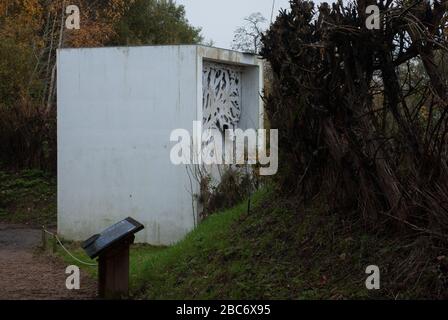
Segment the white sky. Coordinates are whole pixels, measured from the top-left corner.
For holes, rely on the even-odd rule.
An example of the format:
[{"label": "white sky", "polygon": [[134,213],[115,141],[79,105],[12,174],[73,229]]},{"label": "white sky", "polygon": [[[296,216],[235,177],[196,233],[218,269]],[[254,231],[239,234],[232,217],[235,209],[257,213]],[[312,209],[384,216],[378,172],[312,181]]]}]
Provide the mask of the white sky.
[{"label": "white sky", "polygon": [[[255,12],[260,12],[268,21],[270,20],[273,0],[176,0],[177,3],[185,6],[187,18],[192,25],[198,27],[202,27],[202,34],[206,41],[213,40],[215,47],[230,48],[232,43],[234,31],[240,26],[244,25],[244,18]],[[276,16],[280,8],[289,8],[289,0],[275,0],[274,18]]]}]

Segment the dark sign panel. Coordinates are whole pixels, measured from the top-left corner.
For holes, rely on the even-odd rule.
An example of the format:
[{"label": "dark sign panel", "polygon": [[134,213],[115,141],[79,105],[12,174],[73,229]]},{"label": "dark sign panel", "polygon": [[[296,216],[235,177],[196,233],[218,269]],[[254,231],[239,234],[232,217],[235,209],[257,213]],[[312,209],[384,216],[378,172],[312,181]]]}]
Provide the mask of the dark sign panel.
[{"label": "dark sign panel", "polygon": [[134,234],[144,228],[144,226],[135,220],[131,218],[127,218],[123,220],[108,228],[99,234],[95,235],[88,239],[83,243],[82,247],[89,256],[92,259],[98,256],[101,252],[110,247],[114,244],[125,238],[130,235]]}]

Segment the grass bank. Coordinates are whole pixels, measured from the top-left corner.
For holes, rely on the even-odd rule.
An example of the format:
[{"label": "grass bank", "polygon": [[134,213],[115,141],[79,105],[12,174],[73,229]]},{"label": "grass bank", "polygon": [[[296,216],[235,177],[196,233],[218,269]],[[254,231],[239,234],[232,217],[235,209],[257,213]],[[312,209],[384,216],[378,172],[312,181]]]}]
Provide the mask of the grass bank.
[{"label": "grass bank", "polygon": [[[234,224],[247,210],[247,201],[231,209],[212,215],[202,223],[183,240],[171,247],[156,247],[145,245],[133,245],[130,254],[130,275],[131,297],[143,299],[165,299],[210,298],[214,297],[207,295],[206,290],[198,294],[186,286],[178,285],[180,281],[198,281],[197,288],[206,286],[217,279],[202,275],[202,271],[194,272],[197,264],[207,267],[208,257],[214,251],[231,253],[233,249],[228,234]],[[80,264],[59,247],[56,253],[70,264],[76,264],[93,277],[97,277],[97,268]],[[69,251],[78,258],[88,263],[95,263],[84,252],[80,247],[80,243],[66,242],[65,244]],[[266,192],[261,192],[256,194],[252,200],[254,204],[258,204]],[[182,270],[186,271],[183,276],[178,276]],[[211,264],[209,268],[215,268]]]},{"label": "grass bank", "polygon": [[[381,226],[374,229],[365,225],[357,212],[331,212],[322,200],[305,205],[296,199],[279,198],[274,191],[264,191],[254,194],[252,210],[247,214],[247,203],[243,203],[231,209],[211,215],[183,240],[173,246],[162,248],[135,244],[131,250],[131,297],[141,299],[373,299],[411,299],[448,298],[448,252],[444,246],[435,246],[425,234],[418,235]],[[370,265],[378,265],[381,273],[381,290],[366,290],[366,268]],[[78,257],[87,262],[92,262],[85,254],[78,243],[68,243],[68,248]],[[69,264],[79,264],[59,248],[57,252]],[[96,268],[79,265],[96,278]]]},{"label": "grass bank", "polygon": [[[133,298],[146,299],[373,299],[442,298],[446,292],[443,282],[446,273],[443,268],[448,264],[446,250],[429,246],[425,237],[410,238],[405,234],[394,234],[387,230],[369,230],[353,212],[344,214],[329,211],[323,202],[317,201],[304,207],[302,203],[293,199],[278,199],[274,192],[262,191],[253,196],[254,207],[248,215],[246,202],[229,210],[213,214],[184,239],[172,247],[158,248],[147,246],[134,246],[131,251],[131,292]],[[366,268],[369,264],[379,266],[381,273],[381,290],[366,290]],[[81,257],[88,260],[77,244],[72,244],[71,249]],[[95,270],[90,267],[90,272],[95,276]]]}]

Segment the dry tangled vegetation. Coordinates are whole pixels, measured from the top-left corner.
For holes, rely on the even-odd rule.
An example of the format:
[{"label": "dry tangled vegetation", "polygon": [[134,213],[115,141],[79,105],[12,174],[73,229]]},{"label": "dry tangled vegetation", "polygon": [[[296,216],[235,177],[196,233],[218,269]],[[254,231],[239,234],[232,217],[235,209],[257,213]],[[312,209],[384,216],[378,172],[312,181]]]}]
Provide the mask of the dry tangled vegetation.
[{"label": "dry tangled vegetation", "polygon": [[[345,4],[340,1],[330,6],[325,3],[316,8],[311,1],[292,0],[290,11],[284,11],[264,37],[264,48],[262,54],[271,64],[274,75],[273,93],[267,98],[267,110],[273,128],[279,128],[281,172],[277,177],[279,192],[285,191],[309,204],[319,198],[338,219],[360,218],[360,223],[366,226],[366,232],[378,232],[404,239],[412,250],[398,264],[406,267],[394,271],[413,270],[410,281],[416,281],[421,271],[438,264],[445,265],[445,269],[433,285],[433,293],[446,292],[448,235],[448,169],[447,136],[448,132],[447,83],[447,1],[367,0],[351,1]],[[366,7],[371,4],[377,4],[382,15],[381,30],[366,29]]]}]

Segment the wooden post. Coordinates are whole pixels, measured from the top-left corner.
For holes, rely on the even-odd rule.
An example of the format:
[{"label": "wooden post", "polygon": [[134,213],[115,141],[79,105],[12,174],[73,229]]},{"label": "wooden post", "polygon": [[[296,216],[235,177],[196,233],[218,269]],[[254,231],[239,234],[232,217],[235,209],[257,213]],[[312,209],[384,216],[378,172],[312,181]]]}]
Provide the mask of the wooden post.
[{"label": "wooden post", "polygon": [[118,243],[107,249],[99,255],[99,267],[98,265],[99,277],[98,290],[100,298],[107,299],[120,299],[128,297],[129,293],[129,250],[130,246],[134,241],[134,235],[131,235]]},{"label": "wooden post", "polygon": [[57,249],[57,242],[56,235],[53,236],[52,248],[52,252],[55,253],[56,253]]},{"label": "wooden post", "polygon": [[46,233],[44,228],[42,228],[42,248],[45,252],[46,249],[47,241]]},{"label": "wooden post", "polygon": [[135,238],[134,234],[145,228],[142,224],[130,217],[129,217],[109,227],[99,234],[95,234],[83,242],[82,247],[91,259],[98,258],[98,289],[99,297],[105,299],[118,299],[127,298],[129,294],[129,249]]}]

